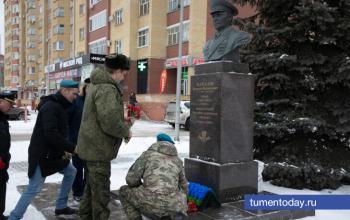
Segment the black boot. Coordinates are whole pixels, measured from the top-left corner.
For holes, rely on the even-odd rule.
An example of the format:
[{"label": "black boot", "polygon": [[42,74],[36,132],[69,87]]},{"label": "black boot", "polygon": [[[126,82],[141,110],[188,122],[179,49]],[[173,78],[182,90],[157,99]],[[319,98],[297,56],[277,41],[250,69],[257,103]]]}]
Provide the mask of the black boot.
[{"label": "black boot", "polygon": [[77,209],[73,209],[69,207],[65,207],[67,208],[59,209],[55,209],[55,214],[56,216],[61,215],[71,215],[78,214],[78,210]]}]

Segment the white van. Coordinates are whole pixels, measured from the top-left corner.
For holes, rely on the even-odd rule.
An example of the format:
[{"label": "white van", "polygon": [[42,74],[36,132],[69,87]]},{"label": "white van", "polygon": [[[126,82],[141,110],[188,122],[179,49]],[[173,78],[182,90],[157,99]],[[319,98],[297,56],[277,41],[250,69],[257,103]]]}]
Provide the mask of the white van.
[{"label": "white van", "polygon": [[[188,130],[190,129],[190,101],[181,101],[180,104],[180,125],[183,125],[187,131]],[[176,102],[169,102],[167,107],[164,121],[165,121],[170,124],[173,128],[175,128],[176,108]]]}]

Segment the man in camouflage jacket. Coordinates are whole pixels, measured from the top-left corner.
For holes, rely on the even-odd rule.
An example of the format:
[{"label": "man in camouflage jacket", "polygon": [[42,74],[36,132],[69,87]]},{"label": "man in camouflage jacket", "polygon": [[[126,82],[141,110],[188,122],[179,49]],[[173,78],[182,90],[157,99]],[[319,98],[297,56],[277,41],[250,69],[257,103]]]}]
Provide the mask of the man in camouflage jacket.
[{"label": "man in camouflage jacket", "polygon": [[84,107],[82,119],[78,137],[77,153],[80,158],[86,162],[86,167],[87,173],[86,184],[82,200],[80,206],[79,214],[82,220],[105,220],[109,219],[110,212],[108,205],[110,198],[110,185],[111,165],[110,161],[116,157],[123,138],[131,138],[130,126],[125,122],[122,95],[121,89],[118,86],[128,72],[130,66],[129,60],[126,56],[119,54],[112,54],[106,57],[105,66],[96,68],[91,75],[91,84],[86,97]]},{"label": "man in camouflage jacket", "polygon": [[157,142],[150,146],[148,150],[144,152],[135,162],[129,170],[126,178],[127,186],[122,186],[120,189],[120,199],[127,216],[131,220],[142,219],[141,213],[149,216],[166,217],[170,218],[180,213],[186,216],[187,206],[187,181],[184,174],[183,163],[178,156],[174,143],[168,135],[164,134],[159,134],[157,137]]}]

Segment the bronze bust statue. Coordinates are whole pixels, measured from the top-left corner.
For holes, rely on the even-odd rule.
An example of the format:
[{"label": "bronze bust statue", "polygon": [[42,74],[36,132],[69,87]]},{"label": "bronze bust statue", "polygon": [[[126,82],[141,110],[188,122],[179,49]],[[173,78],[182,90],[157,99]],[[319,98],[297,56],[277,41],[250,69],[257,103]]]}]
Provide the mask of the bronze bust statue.
[{"label": "bronze bust statue", "polygon": [[220,60],[231,61],[235,63],[240,63],[239,50],[241,46],[250,43],[251,37],[248,33],[234,29],[231,25],[232,25],[233,16],[238,15],[238,10],[230,0],[211,0],[211,14],[216,31],[215,37],[207,41],[203,51],[205,61],[218,61]]}]

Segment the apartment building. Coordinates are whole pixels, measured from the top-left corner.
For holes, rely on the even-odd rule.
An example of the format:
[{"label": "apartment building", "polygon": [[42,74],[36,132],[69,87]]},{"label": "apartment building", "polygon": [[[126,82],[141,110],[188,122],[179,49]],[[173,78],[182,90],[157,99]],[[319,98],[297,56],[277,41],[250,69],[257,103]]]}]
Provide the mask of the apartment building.
[{"label": "apartment building", "polygon": [[[89,77],[94,65],[90,64],[88,57],[90,53],[100,54],[123,53],[131,58],[131,70],[124,83],[125,98],[132,92],[136,92],[141,101],[165,103],[175,97],[176,85],[180,19],[179,0],[32,0],[22,1],[16,0],[3,0],[5,4],[5,87],[18,90],[21,98],[33,98],[49,92],[53,92],[57,90],[62,79],[73,79],[79,81]],[[183,25],[182,68],[182,77],[181,90],[183,95],[189,95],[190,87],[190,79],[194,72],[194,66],[203,62],[202,50],[205,42],[213,36],[215,32],[210,14],[210,0],[182,0],[184,7]],[[239,18],[253,14],[254,10],[249,7],[240,8]]]},{"label": "apartment building", "polygon": [[46,93],[50,88],[53,92],[57,87],[56,82],[50,82],[47,76],[52,70],[52,65],[68,59],[74,56],[74,18],[73,14],[74,0],[29,0],[25,1],[13,0],[4,0],[5,12],[5,87],[11,89],[17,90],[20,98],[29,99],[35,98]]},{"label": "apartment building", "polygon": [[0,89],[4,87],[4,55],[0,54]]},{"label": "apartment building", "polygon": [[[125,85],[127,94],[133,91],[139,94],[176,94],[176,88],[177,66],[178,53],[180,17],[179,0],[116,0],[111,2],[108,20],[110,37],[107,46],[110,52],[122,53],[130,57],[136,66],[127,78]],[[190,78],[194,73],[194,66],[204,62],[202,52],[205,42],[213,36],[215,31],[210,14],[210,0],[183,0],[184,9],[183,24],[182,69],[182,82],[181,89],[183,95],[189,95],[190,87]],[[244,17],[253,14],[253,9],[249,7],[239,8],[240,12],[239,17]]]}]

